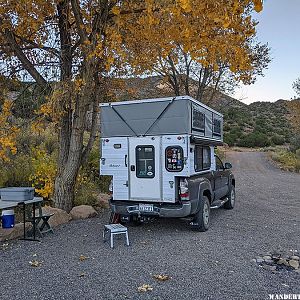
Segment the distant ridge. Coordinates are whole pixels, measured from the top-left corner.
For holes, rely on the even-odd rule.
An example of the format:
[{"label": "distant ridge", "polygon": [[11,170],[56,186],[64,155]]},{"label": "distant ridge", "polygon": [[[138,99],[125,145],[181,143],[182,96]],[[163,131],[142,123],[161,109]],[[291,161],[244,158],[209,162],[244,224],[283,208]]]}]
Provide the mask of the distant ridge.
[{"label": "distant ridge", "polygon": [[[250,104],[246,104],[232,97],[220,92],[216,92],[214,98],[209,101],[205,99],[200,99],[200,101],[217,110],[224,114],[225,124],[224,123],[225,142],[231,145],[236,145],[250,147],[257,146],[261,147],[265,146],[288,143],[293,133],[289,120],[289,110],[287,105],[288,101],[280,99],[275,102],[255,102]],[[118,100],[140,99],[147,98],[168,97],[175,96],[173,90],[168,86],[163,78],[158,76],[143,78],[130,78],[125,80],[125,84],[126,88],[121,91],[116,91],[116,96]]]}]

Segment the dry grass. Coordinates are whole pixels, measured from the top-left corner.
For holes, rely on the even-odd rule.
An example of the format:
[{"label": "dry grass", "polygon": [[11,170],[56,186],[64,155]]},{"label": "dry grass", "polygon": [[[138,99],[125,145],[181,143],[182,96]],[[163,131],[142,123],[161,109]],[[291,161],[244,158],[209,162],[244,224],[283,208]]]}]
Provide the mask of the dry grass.
[{"label": "dry grass", "polygon": [[300,171],[300,158],[294,153],[287,150],[282,149],[273,152],[269,152],[269,154],[270,158],[278,164],[280,168],[281,168],[288,171],[297,172],[299,173]]}]

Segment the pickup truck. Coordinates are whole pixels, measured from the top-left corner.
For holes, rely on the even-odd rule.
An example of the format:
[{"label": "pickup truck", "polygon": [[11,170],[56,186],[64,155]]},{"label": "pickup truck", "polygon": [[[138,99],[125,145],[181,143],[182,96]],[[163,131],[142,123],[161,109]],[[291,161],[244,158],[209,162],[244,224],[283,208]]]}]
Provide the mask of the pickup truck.
[{"label": "pickup truck", "polygon": [[236,197],[235,190],[235,179],[231,169],[232,165],[227,162],[224,165],[219,157],[215,155],[214,166],[213,170],[210,170],[201,174],[195,175],[188,177],[179,177],[177,188],[178,190],[178,197],[176,203],[151,203],[152,210],[148,211],[140,208],[149,205],[144,202],[142,203],[130,201],[116,201],[111,197],[110,206],[112,210],[111,222],[122,222],[133,221],[137,223],[141,223],[153,217],[191,217],[190,225],[196,230],[202,232],[208,230],[210,222],[210,210],[213,209],[223,207],[226,209],[233,209],[235,204]]}]

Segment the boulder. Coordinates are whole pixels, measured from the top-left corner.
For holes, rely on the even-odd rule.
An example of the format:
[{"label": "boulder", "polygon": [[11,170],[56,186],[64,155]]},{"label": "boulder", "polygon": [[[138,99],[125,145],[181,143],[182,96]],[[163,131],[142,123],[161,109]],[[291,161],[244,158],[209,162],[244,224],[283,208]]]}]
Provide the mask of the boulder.
[{"label": "boulder", "polygon": [[299,262],[299,256],[295,255],[294,255],[289,258],[293,260],[298,260]]},{"label": "boulder", "polygon": [[79,205],[81,206],[77,206],[73,207],[70,213],[71,217],[75,220],[80,219],[85,219],[93,217],[95,217],[97,214],[96,210],[91,206],[87,205]]},{"label": "boulder", "polygon": [[109,201],[111,197],[110,195],[104,193],[100,193],[98,197],[98,205],[103,208],[109,208]]},{"label": "boulder", "polygon": [[289,263],[290,266],[297,270],[298,268],[299,270],[299,261],[295,260],[290,260]]},{"label": "boulder", "polygon": [[53,227],[55,227],[62,224],[68,223],[72,218],[70,214],[63,210],[58,208],[54,208],[49,206],[46,206],[42,208],[43,214],[53,214],[54,212],[54,215],[50,217],[49,222],[49,224]]},{"label": "boulder", "polygon": [[[2,242],[6,240],[10,240],[19,238],[23,237],[23,223],[18,223],[12,228],[6,229],[4,228],[0,228],[0,242]],[[32,225],[29,221],[25,223],[26,231],[30,229]]]}]

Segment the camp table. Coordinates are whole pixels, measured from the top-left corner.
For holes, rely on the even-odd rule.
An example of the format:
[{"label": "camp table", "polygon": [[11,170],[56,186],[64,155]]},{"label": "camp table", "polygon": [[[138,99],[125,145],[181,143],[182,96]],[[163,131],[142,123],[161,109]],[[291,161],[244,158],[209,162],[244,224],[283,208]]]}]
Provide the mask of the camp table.
[{"label": "camp table", "polygon": [[1,210],[4,209],[16,207],[18,204],[18,203],[10,201],[4,201],[0,200],[0,208]]},{"label": "camp table", "polygon": [[28,238],[26,235],[26,205],[28,205],[32,204],[32,210],[33,220],[35,220],[36,215],[35,217],[36,204],[42,202],[44,198],[40,197],[35,197],[31,200],[26,200],[18,202],[14,201],[0,200],[0,209],[12,208],[18,206],[18,205],[22,205],[23,209],[23,226],[24,224],[23,231],[23,240],[35,241],[39,241],[40,240],[36,239],[36,224],[37,223],[33,222],[33,238]]}]

